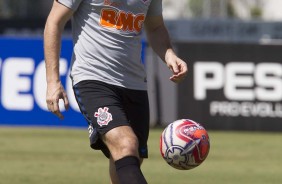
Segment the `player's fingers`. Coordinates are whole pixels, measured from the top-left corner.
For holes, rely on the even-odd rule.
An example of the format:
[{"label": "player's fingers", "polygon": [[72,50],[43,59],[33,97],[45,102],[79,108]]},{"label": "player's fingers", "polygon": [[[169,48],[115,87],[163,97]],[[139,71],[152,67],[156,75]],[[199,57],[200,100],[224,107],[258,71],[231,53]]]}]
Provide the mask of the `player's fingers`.
[{"label": "player's fingers", "polygon": [[170,77],[170,80],[173,82],[177,83],[181,81],[181,79],[175,76],[171,76],[173,77]]},{"label": "player's fingers", "polygon": [[53,111],[52,112],[61,119],[63,119],[63,116],[60,111],[59,106],[59,102],[57,102],[53,104]]},{"label": "player's fingers", "polygon": [[175,74],[176,74],[180,71],[179,70],[178,66],[176,62],[174,62],[170,64],[169,69]]},{"label": "player's fingers", "polygon": [[188,70],[188,68],[186,62],[185,62],[182,60],[178,58],[177,61],[177,65],[179,72],[178,73],[174,73],[175,75],[179,75],[186,74]]},{"label": "player's fingers", "polygon": [[181,62],[180,67],[179,65],[180,70],[180,74],[185,74],[186,75],[188,71],[188,67],[186,63],[185,62]]},{"label": "player's fingers", "polygon": [[69,108],[69,101],[67,96],[66,93],[63,93],[63,97],[65,109],[68,110]]},{"label": "player's fingers", "polygon": [[177,74],[170,77],[170,80],[176,83],[178,83],[183,80],[186,76],[186,73],[180,73],[182,74]]},{"label": "player's fingers", "polygon": [[52,112],[53,108],[53,102],[50,100],[48,100],[46,101],[48,110]]}]

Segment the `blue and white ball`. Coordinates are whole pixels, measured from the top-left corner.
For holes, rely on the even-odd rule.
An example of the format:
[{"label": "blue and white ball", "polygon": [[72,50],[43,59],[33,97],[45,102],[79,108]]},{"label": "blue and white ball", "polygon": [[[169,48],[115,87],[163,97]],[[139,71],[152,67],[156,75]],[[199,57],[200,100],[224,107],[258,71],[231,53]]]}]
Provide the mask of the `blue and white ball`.
[{"label": "blue and white ball", "polygon": [[182,170],[187,170],[192,169],[198,166],[205,160],[208,155],[210,147],[209,137],[207,132],[203,126],[196,122],[192,120],[186,119],[182,119],[173,122],[167,126],[164,130],[161,135],[160,142],[160,151],[162,156],[168,164],[174,168]]}]

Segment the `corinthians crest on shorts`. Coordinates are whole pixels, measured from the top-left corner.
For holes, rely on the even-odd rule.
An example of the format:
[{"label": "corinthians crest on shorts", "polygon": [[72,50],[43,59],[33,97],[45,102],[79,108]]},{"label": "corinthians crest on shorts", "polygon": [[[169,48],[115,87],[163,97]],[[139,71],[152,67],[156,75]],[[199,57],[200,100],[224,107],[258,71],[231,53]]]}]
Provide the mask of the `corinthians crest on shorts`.
[{"label": "corinthians crest on shorts", "polygon": [[97,119],[97,123],[101,126],[108,125],[109,122],[112,121],[112,114],[108,112],[109,108],[107,107],[102,108],[104,109],[100,108],[97,110],[99,111],[94,113],[94,117],[98,118]]}]

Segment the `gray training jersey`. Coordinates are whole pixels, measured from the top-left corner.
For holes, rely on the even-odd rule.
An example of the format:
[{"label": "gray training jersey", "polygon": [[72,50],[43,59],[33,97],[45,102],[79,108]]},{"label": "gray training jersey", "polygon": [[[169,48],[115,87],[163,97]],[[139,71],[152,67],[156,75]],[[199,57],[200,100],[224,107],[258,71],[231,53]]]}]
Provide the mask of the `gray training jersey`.
[{"label": "gray training jersey", "polygon": [[72,60],[71,75],[74,85],[83,80],[96,80],[131,89],[142,90],[146,90],[146,73],[143,65],[141,61],[141,35],[144,19],[148,16],[157,16],[162,14],[162,0],[59,0],[57,1],[74,11],[72,22],[74,48]]}]

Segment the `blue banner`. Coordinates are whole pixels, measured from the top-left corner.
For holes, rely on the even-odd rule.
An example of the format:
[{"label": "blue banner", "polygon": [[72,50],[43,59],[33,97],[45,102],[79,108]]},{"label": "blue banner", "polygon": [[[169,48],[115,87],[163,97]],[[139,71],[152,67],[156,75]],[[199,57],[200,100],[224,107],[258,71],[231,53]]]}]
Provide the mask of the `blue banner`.
[{"label": "blue banner", "polygon": [[[45,67],[43,49],[43,42],[42,38],[0,38],[0,118],[0,125],[15,125],[48,126],[71,126],[80,127],[87,126],[87,123],[79,112],[79,110],[73,94],[71,82],[69,78],[69,68],[71,59],[72,47],[72,43],[71,39],[63,39],[60,60],[60,71],[61,79],[69,98],[70,104],[69,110],[61,109],[65,118],[61,120],[48,111],[46,104],[46,86]],[[61,102],[61,107],[63,106]]]}]

